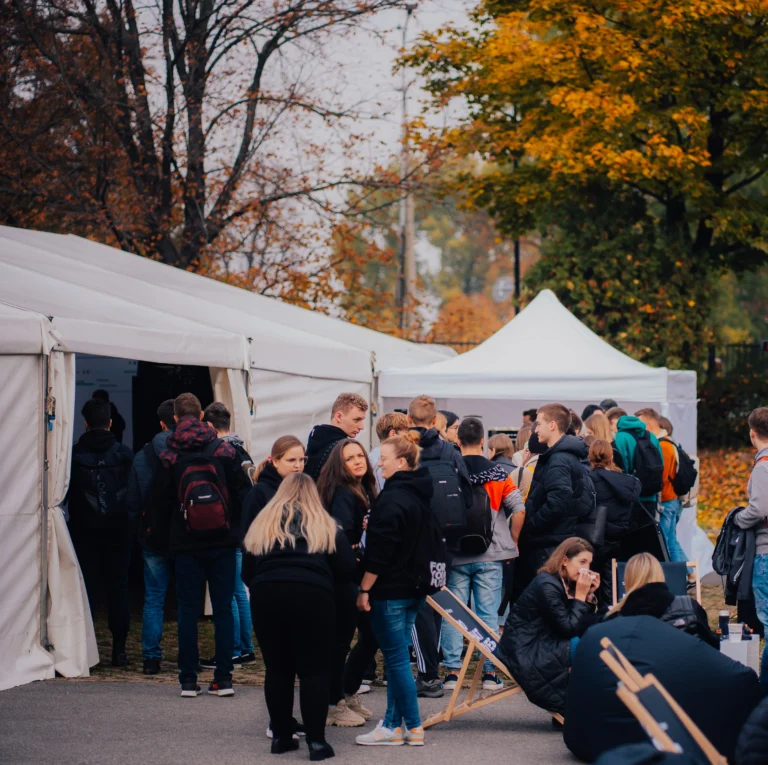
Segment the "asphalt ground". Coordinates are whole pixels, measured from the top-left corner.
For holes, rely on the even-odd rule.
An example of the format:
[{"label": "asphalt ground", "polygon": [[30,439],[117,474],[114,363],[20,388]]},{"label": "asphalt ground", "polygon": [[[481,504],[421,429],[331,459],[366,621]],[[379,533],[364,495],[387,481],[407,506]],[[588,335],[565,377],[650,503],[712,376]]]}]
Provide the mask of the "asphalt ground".
[{"label": "asphalt ground", "polygon": [[[309,762],[306,748],[279,756],[271,755],[265,732],[268,720],[262,687],[237,686],[233,699],[204,695],[191,699],[181,699],[178,685],[170,683],[98,681],[56,679],[0,692],[0,764],[7,765],[248,765],[259,763]],[[383,714],[386,704],[386,688],[378,688],[363,699],[375,716],[364,729],[327,728],[327,737],[338,755],[331,761],[340,765],[378,762],[429,765],[539,765],[577,762],[564,747],[561,734],[552,728],[550,716],[527,701],[522,694],[489,705],[457,719],[426,730],[426,746],[362,748],[354,744],[356,734],[370,729]],[[423,716],[441,710],[448,698],[419,700]]]}]

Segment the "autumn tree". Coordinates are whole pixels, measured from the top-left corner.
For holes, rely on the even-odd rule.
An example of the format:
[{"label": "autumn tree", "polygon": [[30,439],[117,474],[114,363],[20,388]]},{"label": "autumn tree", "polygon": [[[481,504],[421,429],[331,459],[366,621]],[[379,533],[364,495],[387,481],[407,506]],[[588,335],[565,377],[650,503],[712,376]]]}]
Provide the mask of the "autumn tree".
[{"label": "autumn tree", "polygon": [[[672,289],[679,261],[686,277],[672,303],[677,305],[698,283],[697,298],[707,301],[714,272],[725,267],[743,268],[765,261],[766,196],[754,190],[768,168],[768,6],[761,0],[688,0],[679,3],[666,0],[486,0],[477,7],[471,32],[451,26],[424,38],[418,50],[406,60],[427,76],[435,109],[457,100],[465,105],[466,117],[457,128],[435,139],[462,157],[479,154],[491,164],[482,174],[465,174],[460,183],[476,205],[489,208],[501,230],[513,235],[537,227],[549,233],[566,215],[590,215],[589,192],[595,185],[622,205],[633,194],[641,200],[637,218],[627,222],[643,227],[653,221],[652,248],[640,251],[641,242],[615,241],[612,257],[628,245],[637,248],[630,255],[661,260],[648,268]],[[584,250],[569,255],[574,280],[600,304],[601,283],[591,287],[578,266]],[[698,343],[691,343],[674,358],[688,364]],[[650,354],[659,361],[666,335]],[[616,272],[621,285],[638,275]],[[642,357],[646,346],[642,340],[635,346]],[[655,290],[648,290],[643,297],[650,304]],[[557,264],[569,267],[561,255]],[[589,246],[589,237],[577,247]]]},{"label": "autumn tree", "polygon": [[299,278],[322,266],[322,231],[301,228],[306,219],[332,210],[335,190],[361,181],[350,163],[337,162],[339,154],[348,155],[356,138],[346,129],[330,163],[327,147],[311,137],[319,125],[342,127],[355,117],[332,87],[322,80],[324,46],[335,44],[367,16],[398,5],[400,0],[168,0],[137,6],[133,0],[3,0],[5,37],[0,71],[2,148],[0,152],[0,194],[5,222],[81,233],[182,268],[210,269],[219,276],[240,279],[259,289],[278,288],[287,276]]}]

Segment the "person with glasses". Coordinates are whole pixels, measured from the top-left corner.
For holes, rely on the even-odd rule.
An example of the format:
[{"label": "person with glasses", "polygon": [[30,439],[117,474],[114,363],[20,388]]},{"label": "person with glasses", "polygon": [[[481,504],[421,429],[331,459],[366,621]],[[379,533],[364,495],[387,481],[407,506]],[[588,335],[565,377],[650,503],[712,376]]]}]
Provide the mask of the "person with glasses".
[{"label": "person with glasses", "polygon": [[[331,667],[328,724],[343,727],[363,726],[372,713],[364,707],[358,693],[367,664],[375,656],[378,649],[367,615],[360,618],[355,603],[357,596],[357,587],[354,583],[336,587],[336,609],[337,623],[336,642]],[[378,493],[375,475],[365,450],[357,440],[347,438],[341,441],[334,447],[318,478],[318,491],[324,506],[340,526],[357,555],[361,558],[361,543],[372,504]],[[358,647],[345,674],[345,664],[356,627],[359,631]]]}]

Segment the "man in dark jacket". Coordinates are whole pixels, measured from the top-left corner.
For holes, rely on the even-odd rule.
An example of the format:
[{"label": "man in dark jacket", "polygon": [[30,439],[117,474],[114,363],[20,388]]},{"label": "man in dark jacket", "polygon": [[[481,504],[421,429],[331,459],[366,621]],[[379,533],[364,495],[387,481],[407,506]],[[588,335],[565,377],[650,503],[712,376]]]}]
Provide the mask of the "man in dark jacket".
[{"label": "man in dark jacket", "polygon": [[[408,417],[412,428],[420,433],[420,463],[425,467],[434,462],[449,462],[457,473],[464,503],[468,510],[472,505],[472,488],[467,467],[459,451],[451,444],[441,439],[439,433],[435,427],[438,410],[434,398],[422,394],[411,401],[408,410]],[[439,637],[441,632],[442,620],[435,610],[426,604],[418,614],[412,635],[418,670],[417,693],[420,697],[439,698],[444,692],[438,675],[439,663]],[[445,539],[449,548],[455,549],[456,540]]]},{"label": "man in dark jacket", "polygon": [[216,648],[214,679],[208,690],[209,695],[233,696],[231,673],[233,668],[234,624],[232,605],[235,582],[236,550],[239,545],[239,526],[241,507],[249,488],[248,479],[238,463],[234,447],[218,438],[210,426],[202,422],[203,413],[199,400],[193,394],[185,393],[176,398],[174,406],[175,427],[160,458],[165,468],[165,488],[170,517],[170,552],[174,554],[177,585],[179,664],[179,676],[183,697],[195,697],[201,692],[197,684],[198,644],[198,621],[204,584],[208,582],[213,612]]},{"label": "man in dark jacket", "polygon": [[208,423],[216,432],[217,436],[222,440],[231,444],[235,450],[239,464],[250,463],[254,462],[245,447],[245,442],[236,433],[232,433],[230,429],[231,425],[231,414],[224,403],[216,401],[205,408],[204,412],[203,421]]},{"label": "man in dark jacket", "polygon": [[362,396],[352,393],[343,393],[338,396],[333,405],[331,413],[331,424],[317,425],[311,431],[308,440],[306,453],[307,461],[304,472],[309,475],[316,481],[334,446],[340,441],[347,438],[355,439],[364,428],[369,406]]},{"label": "man in dark jacket", "polygon": [[531,578],[559,544],[573,535],[579,518],[589,513],[594,506],[594,497],[591,493],[591,481],[585,480],[588,469],[586,462],[589,451],[583,440],[575,436],[564,435],[571,424],[571,412],[561,404],[550,404],[537,409],[536,430],[539,442],[548,446],[547,451],[539,458],[526,503],[526,517],[520,544],[521,551],[526,557],[528,573]]},{"label": "man in dark jacket", "polygon": [[133,543],[133,528],[124,503],[133,456],[132,450],[118,443],[110,429],[111,423],[110,408],[108,402],[92,399],[85,403],[82,410],[87,430],[73,447],[71,476],[68,495],[69,529],[83,576],[92,613],[97,589],[104,586],[108,605],[108,626],[113,638],[112,666],[126,666],[128,662],[125,645],[130,623],[130,607],[128,587],[128,574]]},{"label": "man in dark jacket", "polygon": [[154,519],[159,518],[166,509],[154,506],[158,499],[153,491],[154,479],[161,469],[160,454],[165,450],[168,438],[175,426],[174,413],[174,399],[168,399],[159,406],[157,412],[160,428],[160,432],[136,454],[129,479],[126,501],[127,509],[138,529],[138,538],[143,560],[145,590],[142,623],[142,637],[143,671],[145,675],[154,675],[159,672],[162,655],[161,645],[164,607],[173,561],[167,550],[168,539],[148,538],[154,531]]},{"label": "man in dark jacket", "polygon": [[119,412],[114,402],[111,402],[107,391],[103,389],[97,389],[92,394],[93,399],[105,402],[109,404],[111,417],[111,423],[110,430],[115,436],[118,443],[122,443],[124,432],[126,428],[126,424],[125,420]]}]

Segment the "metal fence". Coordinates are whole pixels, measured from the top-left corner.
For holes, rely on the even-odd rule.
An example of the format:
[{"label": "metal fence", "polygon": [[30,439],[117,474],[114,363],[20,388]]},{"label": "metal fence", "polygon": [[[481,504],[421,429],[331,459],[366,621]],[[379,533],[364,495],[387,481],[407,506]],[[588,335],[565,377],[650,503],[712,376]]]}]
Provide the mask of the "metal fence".
[{"label": "metal fence", "polygon": [[728,375],[738,371],[751,370],[768,372],[768,342],[761,343],[739,343],[727,344],[719,347],[713,344],[709,344],[708,351],[707,376],[711,378]]}]

